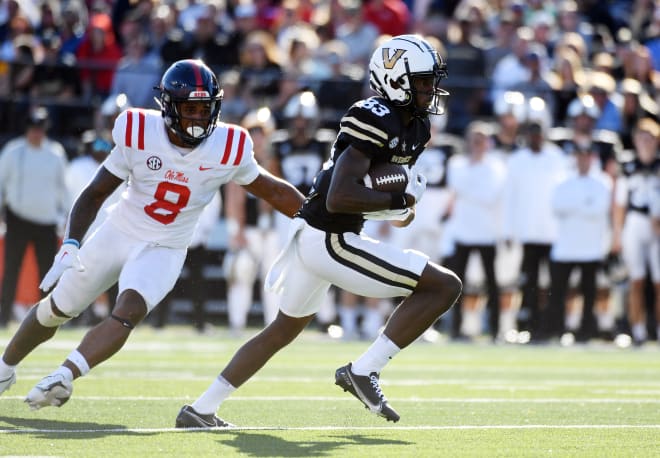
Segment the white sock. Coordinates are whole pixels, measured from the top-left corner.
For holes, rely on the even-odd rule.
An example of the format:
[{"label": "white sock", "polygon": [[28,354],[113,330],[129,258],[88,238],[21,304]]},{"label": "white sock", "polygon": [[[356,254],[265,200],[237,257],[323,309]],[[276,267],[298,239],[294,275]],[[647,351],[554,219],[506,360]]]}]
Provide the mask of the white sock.
[{"label": "white sock", "polygon": [[80,372],[80,376],[86,375],[90,370],[89,365],[84,356],[77,350],[73,350],[68,356],[67,359],[77,367]]},{"label": "white sock", "polygon": [[658,325],[656,331],[657,339],[660,343],[660,325]]},{"label": "white sock", "polygon": [[15,371],[16,365],[10,365],[6,364],[2,358],[0,358],[0,379],[3,380],[12,375]]},{"label": "white sock", "polygon": [[232,394],[237,389],[232,385],[223,377],[219,375],[210,386],[192,405],[193,409],[197,412],[204,415],[211,414],[215,414],[222,402]]},{"label": "white sock", "polygon": [[515,310],[511,309],[506,309],[508,310],[501,311],[499,315],[499,335],[503,337],[507,335],[511,331],[516,329],[516,314]]},{"label": "white sock", "polygon": [[597,314],[598,329],[602,331],[609,331],[613,330],[615,323],[615,316],[610,310]]},{"label": "white sock", "polygon": [[340,326],[342,327],[344,336],[352,337],[356,336],[358,332],[357,325],[357,320],[358,314],[357,308],[351,307],[345,307],[341,306],[339,309]]},{"label": "white sock", "polygon": [[580,326],[580,322],[582,317],[580,312],[574,312],[572,311],[566,315],[565,321],[565,325],[566,327],[569,331],[573,331],[577,330]]},{"label": "white sock", "polygon": [[360,356],[352,365],[351,371],[357,375],[368,375],[373,372],[380,373],[385,366],[401,349],[388,338],[385,334],[381,334],[372,344],[363,355]]},{"label": "white sock", "polygon": [[370,339],[374,339],[378,337],[379,333],[384,321],[381,311],[379,309],[367,308],[364,313],[362,323],[362,328],[363,334],[366,338]]},{"label": "white sock", "polygon": [[645,341],[648,337],[646,328],[646,324],[642,322],[643,323],[636,323],[632,325],[631,330],[633,338],[638,341]]},{"label": "white sock", "polygon": [[64,378],[70,382],[73,382],[73,375],[72,371],[68,368],[64,366],[60,366],[57,370],[54,371],[53,375],[57,374],[61,374]]}]

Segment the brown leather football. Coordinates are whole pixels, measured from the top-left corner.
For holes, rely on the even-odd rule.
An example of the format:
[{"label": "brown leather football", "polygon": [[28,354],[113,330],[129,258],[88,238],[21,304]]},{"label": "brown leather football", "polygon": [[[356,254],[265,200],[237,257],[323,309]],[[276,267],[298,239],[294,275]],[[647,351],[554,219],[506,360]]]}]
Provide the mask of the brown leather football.
[{"label": "brown leather football", "polygon": [[365,186],[378,191],[387,192],[404,192],[408,182],[408,176],[404,167],[398,164],[378,162],[380,163],[374,163],[364,178]]}]

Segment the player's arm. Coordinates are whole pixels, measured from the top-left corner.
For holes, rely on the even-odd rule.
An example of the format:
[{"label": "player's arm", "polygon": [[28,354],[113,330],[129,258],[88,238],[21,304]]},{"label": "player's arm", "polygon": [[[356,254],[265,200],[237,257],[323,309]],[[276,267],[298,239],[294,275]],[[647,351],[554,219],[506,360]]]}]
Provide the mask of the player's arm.
[{"label": "player's arm", "polygon": [[401,209],[411,207],[414,203],[414,198],[407,194],[383,192],[364,187],[362,180],[369,170],[371,162],[369,157],[356,148],[349,146],[338,158],[336,162],[328,191],[327,206],[328,211],[336,213],[361,213],[392,209]]},{"label": "player's arm", "polygon": [[65,235],[65,239],[73,239],[80,242],[97,215],[99,209],[103,203],[115,190],[123,181],[122,179],[109,172],[105,167],[101,166],[94,177],[86,187],[80,194],[74,203],[69,216]]},{"label": "player's arm", "polygon": [[286,181],[275,176],[260,166],[260,173],[254,181],[247,185],[243,186],[245,190],[260,198],[265,200],[274,207],[278,211],[290,217],[294,215],[301,206],[305,197],[292,185]]}]

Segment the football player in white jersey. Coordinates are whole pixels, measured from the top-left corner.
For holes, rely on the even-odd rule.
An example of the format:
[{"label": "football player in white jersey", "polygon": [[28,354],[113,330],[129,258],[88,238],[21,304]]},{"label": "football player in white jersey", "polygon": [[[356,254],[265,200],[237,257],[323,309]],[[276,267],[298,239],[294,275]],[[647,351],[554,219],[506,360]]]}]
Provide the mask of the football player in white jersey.
[{"label": "football player in white jersey", "polygon": [[[266,171],[254,159],[251,139],[246,130],[238,126],[218,122],[223,93],[213,72],[201,60],[181,60],[173,64],[165,71],[159,86],[161,110],[128,109],[117,118],[112,133],[115,146],[90,183],[79,195],[70,212],[64,242],[39,287],[45,291],[53,290],[32,308],[7,346],[0,362],[0,394],[15,382],[15,367],[36,347],[53,336],[59,326],[80,314],[97,296],[117,281],[119,295],[110,316],[89,331],[58,369],[40,381],[28,394],[25,400],[32,409],[63,405],[72,394],[73,381],[120,350],[134,327],[160,302],[173,287],[180,273],[198,218],[220,186],[230,181],[240,184],[249,192],[268,201],[276,209],[291,217],[304,201],[303,195],[296,188]],[[97,230],[80,245],[86,232],[106,198],[125,181],[127,186],[120,199]]]},{"label": "football player in white jersey", "polygon": [[[368,237],[361,232],[365,218],[395,220],[397,225],[408,225],[414,215],[413,208],[422,195],[426,181],[413,166],[430,138],[429,114],[441,114],[444,110],[443,99],[448,94],[439,87],[440,80],[446,76],[446,67],[437,52],[427,41],[416,35],[400,35],[385,41],[376,49],[369,64],[370,84],[378,96],[359,101],[351,107],[342,119],[331,157],[319,173],[305,202],[291,224],[287,244],[269,272],[265,286],[281,292],[280,312],[274,322],[242,346],[207,390],[191,405],[184,405],[174,422],[177,427],[212,428],[230,426],[215,414],[221,403],[260,369],[275,354],[295,339],[312,320],[331,285],[361,296],[381,298],[404,297],[389,318],[384,330],[362,356],[335,371],[335,384],[357,398],[372,412],[396,423],[400,415],[390,406],[379,385],[379,373],[399,351],[413,342],[453,305],[461,291],[461,281],[450,271],[431,261],[421,252],[403,249]],[[405,192],[383,192],[364,187],[363,178],[373,164],[380,162],[400,164],[408,167],[410,180]]]}]

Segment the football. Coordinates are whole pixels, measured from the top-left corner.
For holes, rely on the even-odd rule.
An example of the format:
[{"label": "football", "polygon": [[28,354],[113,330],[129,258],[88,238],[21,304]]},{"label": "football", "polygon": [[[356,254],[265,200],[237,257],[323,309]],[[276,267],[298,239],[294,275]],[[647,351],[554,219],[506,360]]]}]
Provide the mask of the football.
[{"label": "football", "polygon": [[391,163],[380,163],[373,164],[368,172],[363,178],[365,186],[372,189],[383,192],[404,192],[408,183],[408,175],[404,166]]}]

